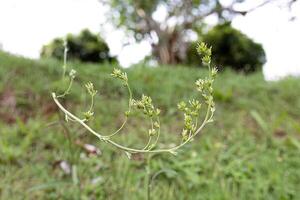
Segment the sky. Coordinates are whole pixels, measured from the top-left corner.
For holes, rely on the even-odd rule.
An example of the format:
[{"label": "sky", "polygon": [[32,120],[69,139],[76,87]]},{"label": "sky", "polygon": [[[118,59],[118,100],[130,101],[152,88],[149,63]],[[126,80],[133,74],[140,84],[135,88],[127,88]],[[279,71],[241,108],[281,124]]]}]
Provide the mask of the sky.
[{"label": "sky", "polygon": [[[101,26],[105,21],[104,14],[106,10],[99,2],[99,0],[0,0],[0,44],[5,51],[31,58],[38,58],[42,45],[49,43],[54,37],[61,37],[69,33],[79,33],[82,29],[87,28],[95,32],[102,32],[104,37],[109,45],[112,55],[117,55],[121,65],[126,67],[138,62],[151,52],[151,45],[146,41],[129,45],[123,47],[123,44],[128,42],[125,35],[122,30],[115,30],[111,25],[107,24]],[[291,11],[284,9],[272,4],[258,9],[244,16],[239,16],[233,19],[233,26],[241,31],[257,42],[262,44],[266,52],[267,58],[267,62],[264,67],[263,72],[267,80],[274,80],[289,75],[300,75],[300,34],[300,2],[296,2]],[[262,0],[253,1],[249,0],[245,7],[251,7],[254,1],[256,3]],[[207,19],[207,22],[213,24],[215,19],[212,17]],[[155,14],[157,18],[163,15],[163,10]],[[297,17],[291,22],[291,17]],[[223,0],[224,3],[229,0]]]}]

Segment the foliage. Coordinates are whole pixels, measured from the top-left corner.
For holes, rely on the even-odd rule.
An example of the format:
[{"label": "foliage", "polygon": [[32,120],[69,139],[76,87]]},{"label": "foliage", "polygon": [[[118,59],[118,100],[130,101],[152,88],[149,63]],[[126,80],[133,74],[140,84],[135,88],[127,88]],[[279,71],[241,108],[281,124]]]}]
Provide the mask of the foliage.
[{"label": "foliage", "polygon": [[[65,41],[67,45],[68,55],[68,59],[73,60],[78,60],[84,62],[101,62],[99,63],[106,62],[116,62],[116,59],[109,54],[109,47],[105,42],[99,35],[91,33],[89,30],[86,29],[81,31],[80,35],[67,34]],[[57,38],[47,45],[43,46],[41,53],[41,57],[47,58],[52,57],[58,59],[64,59],[64,38]]]},{"label": "foliage", "polygon": [[[264,51],[261,45],[255,42],[239,31],[231,26],[230,23],[223,23],[225,24],[218,25],[212,28],[212,29],[202,36],[202,40],[206,41],[206,42],[214,47],[212,50],[213,54],[213,63],[222,69],[226,67],[229,67],[236,71],[240,71],[248,73],[256,71],[261,69],[266,60]],[[194,48],[198,42],[191,43],[189,48],[187,60],[187,64],[192,65],[201,65],[201,63],[197,57]]]},{"label": "foliage", "polygon": [[[234,5],[238,3],[244,2],[244,0],[232,0],[229,5],[224,5],[218,0],[190,0],[186,1],[178,0],[155,0],[151,1],[139,0],[103,0],[100,2],[105,2],[111,8],[107,14],[107,16],[117,27],[121,27],[128,31],[138,41],[146,39],[152,43],[154,57],[162,64],[176,64],[185,60],[186,52],[186,37],[188,36],[188,32],[203,25],[203,19],[212,14],[216,14],[221,19],[229,19],[238,14],[245,14],[245,12],[239,11],[234,9]],[[154,17],[158,10],[163,10],[159,19]],[[166,12],[165,17],[163,16],[163,12]]]},{"label": "foliage", "polygon": [[[214,15],[218,17],[219,22],[230,21],[237,15],[244,15],[258,8],[266,5],[272,3],[278,4],[282,7],[291,6],[297,1],[293,0],[280,1],[276,0],[269,0],[257,1],[252,4],[253,7],[243,6],[244,0],[231,0],[227,1],[213,0],[153,0],[149,1],[141,0],[100,0],[110,8],[106,15],[109,21],[117,27],[127,31],[129,36],[133,36],[138,41],[145,40],[150,41],[152,48],[152,55],[161,65],[183,63],[186,59],[188,48],[189,38],[191,31],[198,31],[205,24],[204,19],[208,16]],[[249,9],[238,9],[238,7],[246,7]]]},{"label": "foliage", "polygon": [[[176,157],[162,154],[156,157],[151,163],[153,171],[163,169],[166,173],[158,173],[153,189],[153,199],[185,199],[189,200],[200,199],[300,199],[300,178],[299,139],[300,99],[298,93],[300,86],[299,78],[291,78],[277,82],[265,82],[261,73],[254,73],[246,77],[242,74],[236,74],[228,70],[219,74],[214,84],[214,96],[217,106],[215,116],[214,129],[208,128],[204,130],[205,137],[197,137],[194,142],[189,143]],[[131,160],[105,143],[99,144],[93,135],[88,134],[75,124],[69,123],[71,131],[73,151],[65,151],[70,147],[66,134],[58,123],[57,110],[48,93],[59,85],[56,81],[62,70],[57,68],[63,64],[55,60],[34,61],[13,56],[0,52],[0,177],[0,199],[78,199],[78,187],[73,184],[72,176],[67,174],[56,165],[57,161],[65,160],[72,164],[72,157],[76,158],[82,199],[144,199],[144,157],[136,153]],[[182,99],[196,98],[192,83],[200,76],[206,76],[206,70],[191,68],[166,67],[160,68],[137,67],[126,70],[134,97],[140,97],[144,93],[148,94],[161,110],[161,122],[172,126],[161,126],[161,135],[162,143],[173,142],[180,142],[181,137],[175,137],[173,131],[181,131],[182,113],[174,109],[168,109]],[[113,66],[92,64],[70,63],[81,76],[74,81],[71,93],[66,98],[67,105],[77,114],[82,114],[80,105],[86,101],[86,94],[82,92],[81,86],[89,81],[93,82],[95,88],[101,88],[95,97],[96,103],[94,108],[96,112],[94,118],[90,123],[93,127],[102,129],[106,132],[119,126],[124,118],[119,112],[127,110],[127,95],[120,83],[116,82],[109,74]],[[134,145],[147,141],[147,134],[139,134],[147,129],[148,123],[137,113],[135,120],[130,121],[118,141]],[[78,140],[83,143],[92,144],[102,151],[102,155],[90,155],[78,144]],[[17,121],[6,123],[9,115]]]}]

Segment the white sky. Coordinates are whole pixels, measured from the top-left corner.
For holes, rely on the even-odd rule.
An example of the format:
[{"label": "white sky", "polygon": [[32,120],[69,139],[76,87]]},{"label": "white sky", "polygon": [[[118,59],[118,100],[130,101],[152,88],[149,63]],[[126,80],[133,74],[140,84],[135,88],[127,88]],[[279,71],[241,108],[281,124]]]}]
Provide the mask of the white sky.
[{"label": "white sky", "polygon": [[[4,50],[17,54],[33,58],[38,58],[41,47],[56,37],[60,37],[70,33],[78,33],[84,28],[88,28],[95,32],[99,32],[101,27],[100,24],[104,22],[104,15],[105,9],[100,5],[98,0],[0,0],[0,42]],[[290,13],[273,5],[266,6],[255,11],[244,17],[236,17],[233,21],[233,26],[239,29],[253,39],[258,42],[262,43],[266,52],[268,61],[264,67],[264,72],[266,79],[274,79],[288,75],[300,75],[300,35],[300,2],[297,2]],[[117,55],[122,66],[127,66],[140,60],[151,52],[151,47],[146,41],[139,44],[129,45],[123,48],[122,45],[126,39],[122,31],[117,31],[108,25],[104,25],[104,36],[109,44],[112,54]],[[292,21],[288,21],[291,16],[299,17]]]}]

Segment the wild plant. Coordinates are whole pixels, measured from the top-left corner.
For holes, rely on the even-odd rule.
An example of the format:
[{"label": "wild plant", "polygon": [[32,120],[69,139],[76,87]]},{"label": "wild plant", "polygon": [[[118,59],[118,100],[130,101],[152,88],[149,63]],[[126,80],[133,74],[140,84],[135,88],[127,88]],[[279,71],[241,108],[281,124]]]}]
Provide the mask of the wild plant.
[{"label": "wild plant", "polygon": [[[60,100],[70,94],[73,83],[76,76],[76,71],[71,68],[67,77],[67,44],[65,44],[63,71],[63,79],[69,78],[69,82],[64,92],[60,94],[53,92],[52,97],[54,101],[65,117],[64,118],[66,122],[72,121],[79,124],[96,137],[102,142],[107,143],[119,150],[125,152],[130,160],[132,154],[141,153],[148,154],[147,167],[148,182],[147,191],[147,199],[150,199],[151,179],[152,181],[150,167],[151,157],[153,154],[164,153],[168,153],[174,155],[178,154],[178,150],[194,140],[194,139],[202,130],[206,125],[212,122],[215,111],[215,105],[213,97],[213,83],[216,77],[218,71],[217,68],[211,66],[211,47],[209,47],[204,43],[202,42],[197,45],[197,52],[201,57],[203,65],[208,68],[208,76],[203,79],[198,79],[195,83],[195,88],[200,94],[200,99],[191,99],[187,101],[181,101],[177,106],[182,113],[184,118],[182,131],[181,134],[181,142],[174,146],[167,148],[160,148],[160,141],[161,129],[160,116],[161,110],[155,106],[151,97],[144,95],[139,99],[134,99],[128,80],[127,73],[121,70],[116,68],[112,71],[111,76],[121,82],[123,86],[127,89],[129,96],[127,109],[124,113],[125,119],[121,126],[116,130],[107,134],[95,130],[87,123],[93,119],[94,115],[94,109],[95,97],[98,93],[92,82],[87,82],[84,86],[90,98],[90,105],[88,110],[83,112],[82,116],[77,116],[65,107]],[[141,112],[150,122],[150,127],[148,130],[148,140],[143,148],[137,148],[131,147],[118,143],[114,140],[125,126],[133,111]],[[200,114],[204,109],[204,114],[200,116]]]}]

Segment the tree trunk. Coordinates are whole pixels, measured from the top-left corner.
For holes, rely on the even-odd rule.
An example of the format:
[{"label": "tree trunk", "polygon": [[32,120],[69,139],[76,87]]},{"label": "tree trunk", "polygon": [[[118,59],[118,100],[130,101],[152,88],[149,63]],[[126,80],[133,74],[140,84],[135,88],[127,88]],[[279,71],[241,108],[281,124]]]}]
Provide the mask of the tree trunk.
[{"label": "tree trunk", "polygon": [[178,33],[179,32],[173,32],[159,38],[159,42],[157,44],[153,44],[152,46],[153,50],[153,54],[157,59],[159,63],[160,64],[165,65],[169,65],[181,63],[185,60],[186,57],[187,45],[183,40]]}]

